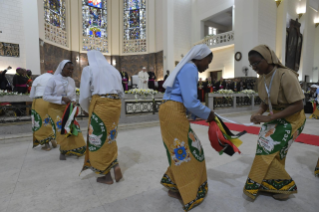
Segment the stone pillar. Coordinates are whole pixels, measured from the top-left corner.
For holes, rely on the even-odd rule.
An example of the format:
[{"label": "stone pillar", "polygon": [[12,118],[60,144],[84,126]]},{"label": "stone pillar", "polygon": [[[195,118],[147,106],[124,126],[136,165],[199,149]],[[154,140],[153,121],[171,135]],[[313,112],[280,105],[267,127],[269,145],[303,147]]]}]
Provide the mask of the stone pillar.
[{"label": "stone pillar", "polygon": [[236,23],[234,28],[235,36],[235,52],[242,52],[242,57],[241,61],[235,61],[235,66],[234,64],[235,70],[234,77],[240,77],[245,76],[242,70],[245,66],[249,68],[248,76],[255,77],[256,73],[249,67],[248,54],[249,51],[258,44],[258,17],[258,9],[259,9],[258,5],[258,1],[254,0],[236,0],[234,5],[235,9],[235,17]]},{"label": "stone pillar", "polygon": [[164,70],[168,70],[173,71],[175,67],[174,60],[174,32],[174,1],[170,0],[163,0],[163,13],[164,11],[163,20],[163,33],[164,37],[163,41],[164,45]]},{"label": "stone pillar", "polygon": [[[25,68],[32,70],[32,74],[35,75],[39,75],[41,74],[40,63],[40,58],[39,37],[36,35],[39,35],[39,26],[38,22],[39,18],[38,13],[38,2],[36,1],[22,1],[23,13],[24,34],[25,36],[25,50],[26,66]],[[43,16],[39,17],[43,19]]]}]

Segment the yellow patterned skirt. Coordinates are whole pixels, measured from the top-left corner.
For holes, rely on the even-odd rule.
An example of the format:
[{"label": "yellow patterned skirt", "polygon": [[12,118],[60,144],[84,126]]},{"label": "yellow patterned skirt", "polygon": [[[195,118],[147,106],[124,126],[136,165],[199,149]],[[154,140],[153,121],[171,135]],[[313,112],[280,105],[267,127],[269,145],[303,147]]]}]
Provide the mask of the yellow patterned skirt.
[{"label": "yellow patterned skirt", "polygon": [[312,103],[313,108],[313,112],[311,116],[308,118],[313,119],[311,118],[319,119],[319,105],[317,105],[316,100],[312,99],[314,100],[309,101]]},{"label": "yellow patterned skirt", "polygon": [[60,145],[60,150],[61,154],[70,155],[74,155],[79,157],[83,155],[85,155],[84,154],[86,150],[86,145],[82,134],[79,130],[79,132],[78,136],[76,136],[72,135],[68,137],[65,135],[61,135],[62,123],[62,118],[67,105],[61,105],[57,104],[49,103],[48,110],[49,115],[53,121],[53,128],[55,135],[57,143],[58,144]]},{"label": "yellow patterned skirt", "polygon": [[86,152],[83,169],[82,170],[90,169],[98,174],[105,175],[115,166],[118,164],[117,158],[118,156],[118,149],[116,140],[118,132],[117,129],[121,111],[121,100],[117,99],[111,99],[102,97],[98,95],[94,95],[91,101],[89,111],[89,119],[88,130],[87,147],[88,151]]},{"label": "yellow patterned skirt", "polygon": [[162,185],[174,192],[180,192],[184,206],[184,210],[188,211],[201,203],[204,199],[208,191],[206,167],[205,162],[204,151],[198,138],[191,128],[190,124],[186,116],[186,110],[183,104],[175,101],[167,101],[160,106],[159,113],[160,124],[162,137],[167,154],[169,166],[161,181]]},{"label": "yellow patterned skirt", "polygon": [[52,127],[52,121],[48,114],[48,108],[49,102],[44,101],[42,98],[38,98],[33,100],[31,114],[32,123],[33,139],[33,148],[39,145],[43,145],[50,142],[50,141],[55,139],[55,136]]},{"label": "yellow patterned skirt", "polygon": [[243,190],[245,194],[253,199],[257,197],[258,192],[262,191],[274,193],[281,193],[286,194],[297,193],[297,187],[295,182],[285,170],[285,162],[286,156],[291,145],[301,133],[305,124],[305,115],[303,110],[284,119],[279,119],[263,124],[260,131],[257,146],[256,155],[254,160],[247,180]]},{"label": "yellow patterned skirt", "polygon": [[319,157],[318,160],[314,173],[316,177],[319,177]]}]

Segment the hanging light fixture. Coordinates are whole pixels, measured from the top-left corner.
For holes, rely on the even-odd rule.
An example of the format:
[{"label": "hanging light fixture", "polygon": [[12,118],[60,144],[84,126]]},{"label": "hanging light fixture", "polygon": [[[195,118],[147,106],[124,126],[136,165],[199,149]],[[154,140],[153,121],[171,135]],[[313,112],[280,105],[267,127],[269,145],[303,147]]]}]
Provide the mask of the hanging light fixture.
[{"label": "hanging light fixture", "polygon": [[280,3],[281,5],[282,0],[275,0],[277,7],[279,7]]},{"label": "hanging light fixture", "polygon": [[298,6],[296,11],[298,15],[299,19],[303,16],[303,14],[307,13],[306,12],[306,6],[304,5],[302,5],[301,0],[299,0]]}]

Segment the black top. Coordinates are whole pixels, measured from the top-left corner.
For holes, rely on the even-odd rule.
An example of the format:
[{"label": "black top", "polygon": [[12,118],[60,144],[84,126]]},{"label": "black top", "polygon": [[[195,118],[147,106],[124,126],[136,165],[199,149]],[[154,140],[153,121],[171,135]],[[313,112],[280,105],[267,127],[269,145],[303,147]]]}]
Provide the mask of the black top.
[{"label": "black top", "polygon": [[156,80],[156,76],[154,72],[148,72],[149,78],[149,80],[152,79]]},{"label": "black top", "polygon": [[22,85],[25,86],[28,80],[28,78],[27,77],[21,76],[17,74],[15,76],[14,74],[13,80],[14,92],[22,93],[26,93],[28,88],[26,87],[28,86],[23,87],[19,87]]},{"label": "black top", "polygon": [[128,76],[127,72],[120,72],[122,79],[123,81],[124,77],[128,82]]},{"label": "black top", "polygon": [[[226,83],[224,79],[222,82],[219,81],[215,83],[215,90],[218,91],[220,89],[226,89]],[[219,87],[221,86],[224,88]]]}]

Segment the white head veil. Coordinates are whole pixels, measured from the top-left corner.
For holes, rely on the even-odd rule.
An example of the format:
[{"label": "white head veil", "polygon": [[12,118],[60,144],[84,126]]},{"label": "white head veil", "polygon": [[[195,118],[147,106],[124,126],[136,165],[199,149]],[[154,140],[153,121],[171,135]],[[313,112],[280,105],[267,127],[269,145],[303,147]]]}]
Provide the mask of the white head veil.
[{"label": "white head veil", "polygon": [[89,67],[91,68],[93,76],[95,82],[96,82],[100,81],[98,79],[100,75],[101,74],[102,74],[107,77],[111,81],[108,81],[108,86],[118,91],[118,93],[121,98],[124,94],[123,92],[122,79],[120,73],[116,68],[109,64],[105,57],[104,56],[101,52],[94,50],[92,50],[87,53],[89,63]]},{"label": "white head veil", "polygon": [[106,75],[120,76],[119,71],[111,65],[108,62],[102,53],[96,50],[92,50],[87,53],[89,63],[89,67],[90,65],[92,71],[103,71],[103,74]]},{"label": "white head veil", "polygon": [[193,47],[186,55],[178,64],[173,71],[166,80],[164,84],[163,85],[164,88],[171,87],[173,86],[176,77],[179,72],[185,64],[193,60],[194,59],[199,60],[203,59],[213,52],[211,52],[211,51],[206,44],[201,44]]},{"label": "white head veil", "polygon": [[57,68],[54,74],[54,75],[58,75],[61,74],[63,69],[67,63],[71,63],[71,61],[69,60],[64,60],[61,62],[60,63]]}]

